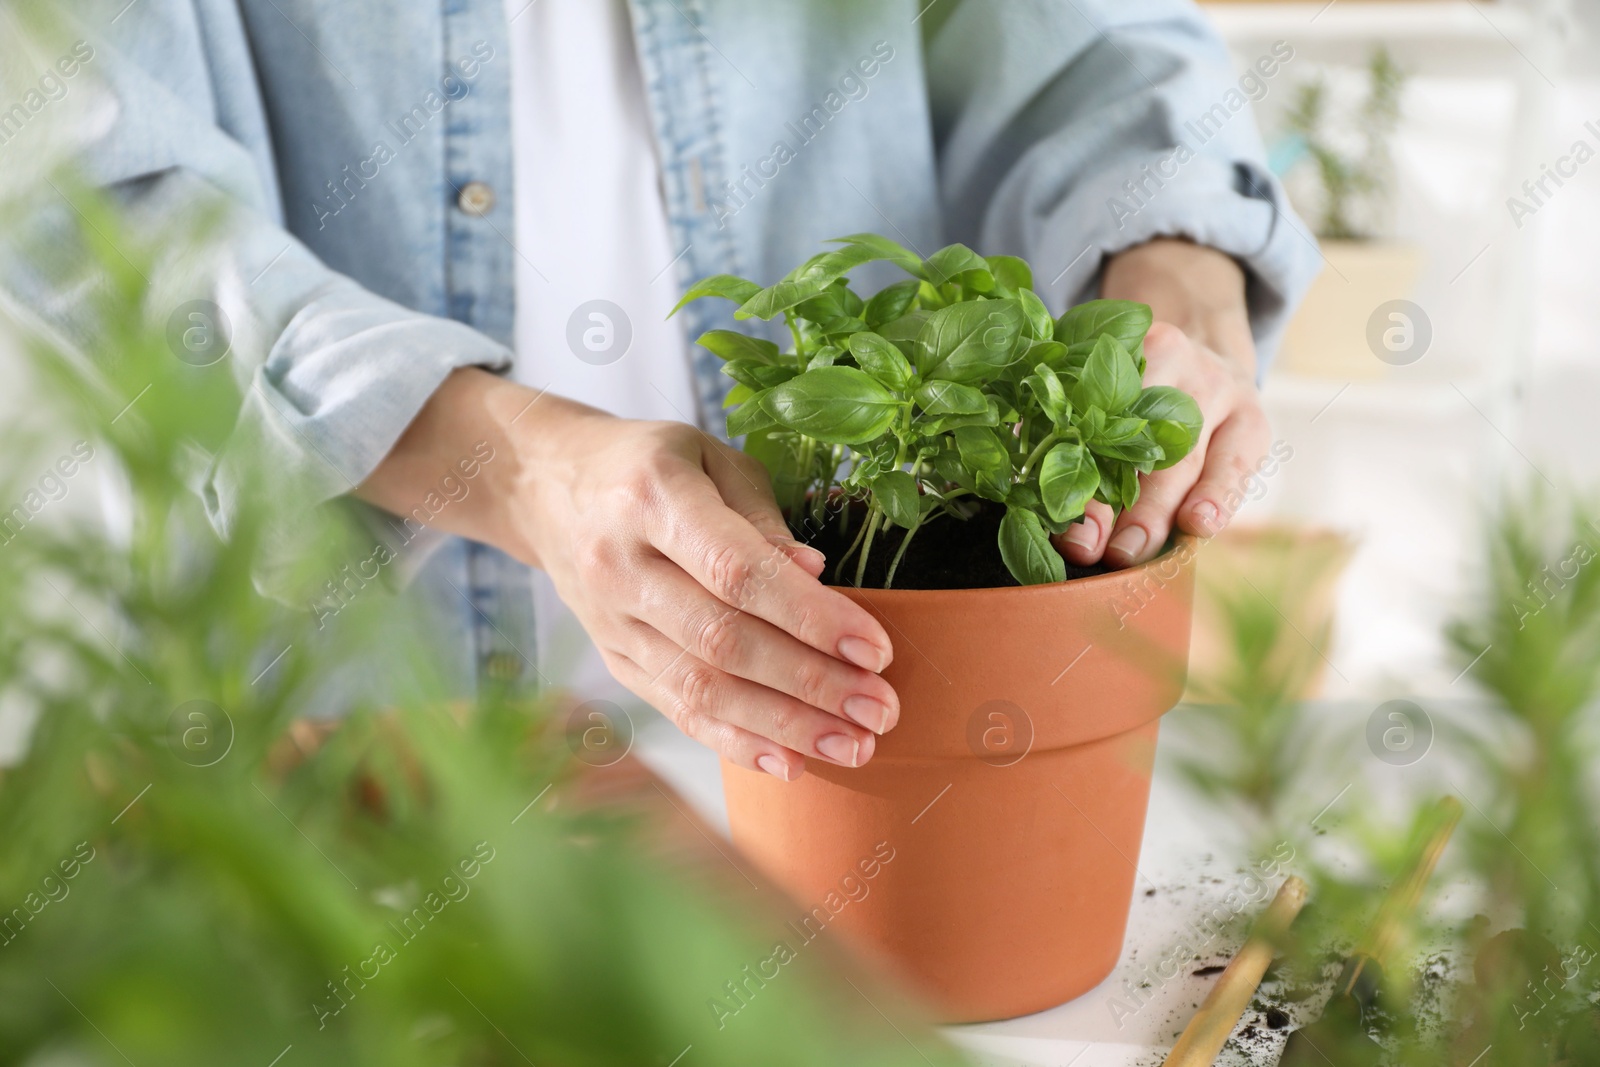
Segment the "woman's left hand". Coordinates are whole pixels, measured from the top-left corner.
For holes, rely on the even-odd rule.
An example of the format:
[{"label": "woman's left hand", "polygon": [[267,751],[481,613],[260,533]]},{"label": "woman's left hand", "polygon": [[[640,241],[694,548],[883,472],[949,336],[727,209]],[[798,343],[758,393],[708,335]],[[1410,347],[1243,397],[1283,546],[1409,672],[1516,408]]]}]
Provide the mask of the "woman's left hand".
[{"label": "woman's left hand", "polygon": [[1173,529],[1204,537],[1216,535],[1231,517],[1240,489],[1270,448],[1270,429],[1255,382],[1256,359],[1244,300],[1244,272],[1229,256],[1185,241],[1161,238],[1119,254],[1109,262],[1102,290],[1106,298],[1136,300],[1152,305],[1156,320],[1145,339],[1146,385],[1172,385],[1194,396],[1205,419],[1201,436],[1191,454],[1173,467],[1141,476],[1139,500],[1113,522],[1109,506],[1091,500],[1084,519],[1053,539],[1066,560],[1079,566],[1103,563],[1116,569],[1145,562],[1161,551]]}]

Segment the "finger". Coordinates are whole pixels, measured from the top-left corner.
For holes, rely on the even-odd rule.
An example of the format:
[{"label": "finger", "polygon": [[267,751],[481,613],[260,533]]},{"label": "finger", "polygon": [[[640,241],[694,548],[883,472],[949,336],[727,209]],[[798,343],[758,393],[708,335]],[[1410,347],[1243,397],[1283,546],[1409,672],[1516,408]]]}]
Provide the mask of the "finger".
[{"label": "finger", "polygon": [[822,551],[796,540],[776,503],[766,468],[762,462],[711,438],[703,454],[703,467],[728,507],[742,516],[770,542],[778,547],[812,576],[819,578],[827,562]]},{"label": "finger", "polygon": [[1105,553],[1105,563],[1116,568],[1132,566],[1153,558],[1165,545],[1180,506],[1200,476],[1204,457],[1197,448],[1173,467],[1140,477],[1141,488],[1137,502],[1119,517],[1109,539]]},{"label": "finger", "polygon": [[894,653],[886,631],[867,611],[800,568],[785,565],[789,556],[766,541],[746,519],[729,509],[708,477],[677,477],[661,487],[669,506],[649,509],[644,516],[649,542],[724,603],[760,617],[814,648],[875,672],[887,667]]},{"label": "finger", "polygon": [[[793,781],[805,772],[805,761],[803,756],[755,733],[700,713],[693,713],[675,723],[686,735],[741,767],[765,772],[786,781]],[[651,684],[651,675],[623,653],[602,651],[602,657],[613,676],[637,696],[668,715],[667,709],[658,707],[658,695]]]},{"label": "finger", "polygon": [[711,666],[640,621],[632,626],[629,655],[640,665],[653,671],[651,701],[683,729],[713,729],[696,717],[703,716],[747,730],[805,756],[819,758],[843,766],[856,767],[868,762],[876,746],[873,733],[793,698]]},{"label": "finger", "polygon": [[898,699],[892,687],[880,676],[813,649],[764,620],[734,609],[713,597],[673,563],[662,559],[650,564],[635,588],[639,591],[631,607],[637,617],[701,661],[730,674],[784,694],[880,734],[892,729],[899,717]]},{"label": "finger", "polygon": [[1179,386],[1184,384],[1184,370],[1192,367],[1195,342],[1180,328],[1170,323],[1159,321],[1152,323],[1142,343],[1147,365],[1143,381],[1144,386],[1162,385]]},{"label": "finger", "polygon": [[1205,454],[1203,471],[1178,510],[1177,518],[1180,529],[1204,537],[1215,536],[1228,524],[1237,505],[1229,506],[1229,498],[1240,496],[1251,478],[1256,476],[1257,465],[1268,453],[1271,441],[1270,429],[1265,416],[1258,408],[1240,408],[1215,430]]},{"label": "finger", "polygon": [[1114,515],[1109,505],[1097,500],[1090,500],[1086,505],[1084,517],[1061,534],[1052,536],[1052,541],[1067,561],[1077,566],[1091,566],[1101,561],[1112,527]]}]

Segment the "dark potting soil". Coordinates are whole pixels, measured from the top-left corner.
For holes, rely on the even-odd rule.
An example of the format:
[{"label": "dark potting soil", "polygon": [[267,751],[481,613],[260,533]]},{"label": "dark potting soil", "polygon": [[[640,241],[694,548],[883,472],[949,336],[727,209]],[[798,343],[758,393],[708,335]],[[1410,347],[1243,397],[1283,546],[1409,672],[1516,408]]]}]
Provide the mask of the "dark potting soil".
[{"label": "dark potting soil", "polygon": [[[944,515],[929,518],[918,530],[895,573],[894,589],[965,589],[1007,587],[1019,584],[1006,568],[998,549],[998,529],[1005,507],[984,501],[974,516],[964,521]],[[851,511],[848,532],[841,533],[838,511],[830,511],[823,525],[790,522],[797,539],[822,551],[828,560],[822,579],[828,584],[853,585],[858,555],[846,560],[841,573],[837,569],[860,530],[866,512],[859,505]],[[907,531],[893,526],[877,532],[869,554],[863,587],[882,588],[890,564]],[[1078,567],[1066,562],[1066,577],[1070,579],[1105,573],[1107,567]]]}]

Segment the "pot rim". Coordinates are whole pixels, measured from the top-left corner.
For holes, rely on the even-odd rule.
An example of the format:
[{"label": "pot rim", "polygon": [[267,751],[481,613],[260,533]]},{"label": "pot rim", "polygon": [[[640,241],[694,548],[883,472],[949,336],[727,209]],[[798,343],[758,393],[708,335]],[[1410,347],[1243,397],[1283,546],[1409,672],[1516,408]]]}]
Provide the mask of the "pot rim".
[{"label": "pot rim", "polygon": [[1050,583],[1034,585],[972,587],[928,589],[888,589],[847,585],[827,585],[832,589],[854,594],[869,595],[874,601],[881,597],[909,601],[972,594],[983,594],[1020,600],[1030,597],[1046,596],[1064,589],[1085,589],[1095,585],[1129,581],[1173,557],[1185,552],[1192,558],[1199,545],[1209,540],[1188,533],[1179,533],[1168,550],[1137,566]]}]

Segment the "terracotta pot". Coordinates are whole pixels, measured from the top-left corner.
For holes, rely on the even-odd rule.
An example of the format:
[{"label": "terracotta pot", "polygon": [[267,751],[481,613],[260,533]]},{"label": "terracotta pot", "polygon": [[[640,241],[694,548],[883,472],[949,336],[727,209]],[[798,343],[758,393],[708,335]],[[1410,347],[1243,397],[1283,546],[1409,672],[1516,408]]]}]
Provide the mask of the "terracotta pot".
[{"label": "terracotta pot", "polygon": [[1078,996],[1104,980],[1119,957],[1136,875],[1159,718],[1175,704],[1185,684],[1196,542],[1184,538],[1170,552],[1139,568],[1044,586],[965,590],[842,590],[882,620],[896,647],[895,661],[884,673],[901,697],[902,716],[867,766],[853,770],[809,760],[807,774],[792,783],[723,763],[723,779],[734,843],[799,903],[792,934],[803,941],[827,931],[887,966],[925,995],[948,1022],[992,1020],[1039,1011]]}]

